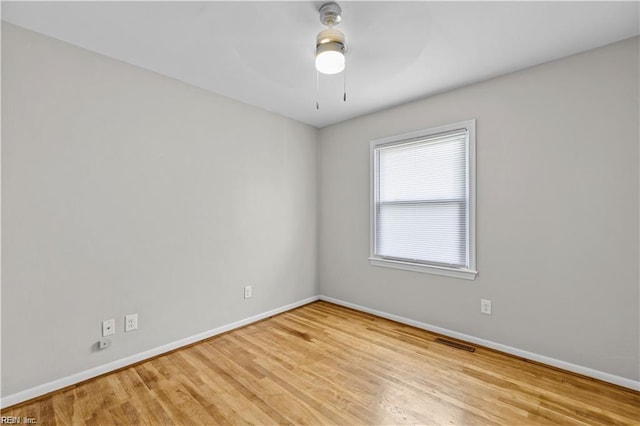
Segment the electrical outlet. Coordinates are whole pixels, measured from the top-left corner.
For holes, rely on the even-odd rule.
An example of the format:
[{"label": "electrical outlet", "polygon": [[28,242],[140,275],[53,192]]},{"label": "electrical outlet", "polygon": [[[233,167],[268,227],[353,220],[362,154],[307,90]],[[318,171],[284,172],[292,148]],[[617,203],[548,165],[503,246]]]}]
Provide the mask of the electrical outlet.
[{"label": "electrical outlet", "polygon": [[115,321],[114,319],[110,319],[102,322],[102,336],[104,337],[115,334]]},{"label": "electrical outlet", "polygon": [[125,316],[125,332],[127,332],[135,330],[138,328],[138,318],[137,314],[131,314]]},{"label": "electrical outlet", "polygon": [[252,297],[252,286],[249,285],[244,287],[244,298],[247,299]]},{"label": "electrical outlet", "polygon": [[493,314],[492,313],[492,304],[491,300],[485,299],[481,299],[481,313],[489,315]]}]

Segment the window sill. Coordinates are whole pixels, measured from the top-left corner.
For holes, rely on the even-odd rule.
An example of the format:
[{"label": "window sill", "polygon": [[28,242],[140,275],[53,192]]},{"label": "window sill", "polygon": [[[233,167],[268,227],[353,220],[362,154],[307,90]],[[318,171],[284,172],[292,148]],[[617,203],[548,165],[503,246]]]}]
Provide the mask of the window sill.
[{"label": "window sill", "polygon": [[424,273],[459,278],[470,280],[474,280],[478,272],[474,270],[466,269],[458,269],[421,264],[371,257],[369,259],[371,265],[405,270]]}]

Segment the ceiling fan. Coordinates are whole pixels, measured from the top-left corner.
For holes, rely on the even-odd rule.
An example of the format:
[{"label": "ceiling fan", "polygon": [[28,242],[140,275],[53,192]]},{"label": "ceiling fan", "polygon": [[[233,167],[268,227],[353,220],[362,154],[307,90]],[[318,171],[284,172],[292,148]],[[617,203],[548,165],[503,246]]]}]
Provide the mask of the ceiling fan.
[{"label": "ceiling fan", "polygon": [[316,87],[317,91],[316,104],[316,109],[319,109],[319,93],[320,73],[330,75],[343,73],[343,84],[344,90],[343,97],[343,101],[346,102],[346,60],[345,55],[346,47],[344,34],[333,27],[342,21],[342,9],[337,3],[331,2],[322,5],[319,10],[321,24],[329,27],[319,32],[316,38],[316,55],[315,59],[316,75]]}]

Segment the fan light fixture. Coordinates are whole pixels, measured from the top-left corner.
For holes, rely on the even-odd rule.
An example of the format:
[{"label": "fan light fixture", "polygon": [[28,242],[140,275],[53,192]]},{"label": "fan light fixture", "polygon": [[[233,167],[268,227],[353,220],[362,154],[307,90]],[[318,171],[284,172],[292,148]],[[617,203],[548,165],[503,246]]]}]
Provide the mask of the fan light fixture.
[{"label": "fan light fixture", "polygon": [[344,42],[344,34],[338,30],[330,28],[320,32],[317,37],[316,54],[315,66],[318,72],[325,74],[336,74],[341,72],[345,69]]},{"label": "fan light fixture", "polygon": [[[321,23],[327,26],[328,28],[319,32],[316,38],[316,49],[315,66],[318,73],[330,75],[337,74],[345,71],[346,62],[345,55],[345,37],[343,33],[333,27],[341,22],[342,16],[341,17],[342,10],[338,4],[333,2],[324,4],[319,8],[320,19]],[[319,94],[319,75],[317,75],[317,90]],[[346,88],[345,86],[343,100],[346,101]],[[319,101],[316,101],[316,108],[319,109]]]}]

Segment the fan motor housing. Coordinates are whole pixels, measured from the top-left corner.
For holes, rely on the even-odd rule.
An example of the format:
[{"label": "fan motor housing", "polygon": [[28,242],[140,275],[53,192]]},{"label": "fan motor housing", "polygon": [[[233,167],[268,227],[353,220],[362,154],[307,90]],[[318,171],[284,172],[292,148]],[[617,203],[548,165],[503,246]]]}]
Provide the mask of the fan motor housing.
[{"label": "fan motor housing", "polygon": [[329,43],[336,43],[340,44],[344,49],[345,40],[345,36],[341,31],[331,28],[320,31],[318,34],[316,41],[316,47],[319,47],[324,44]]}]

